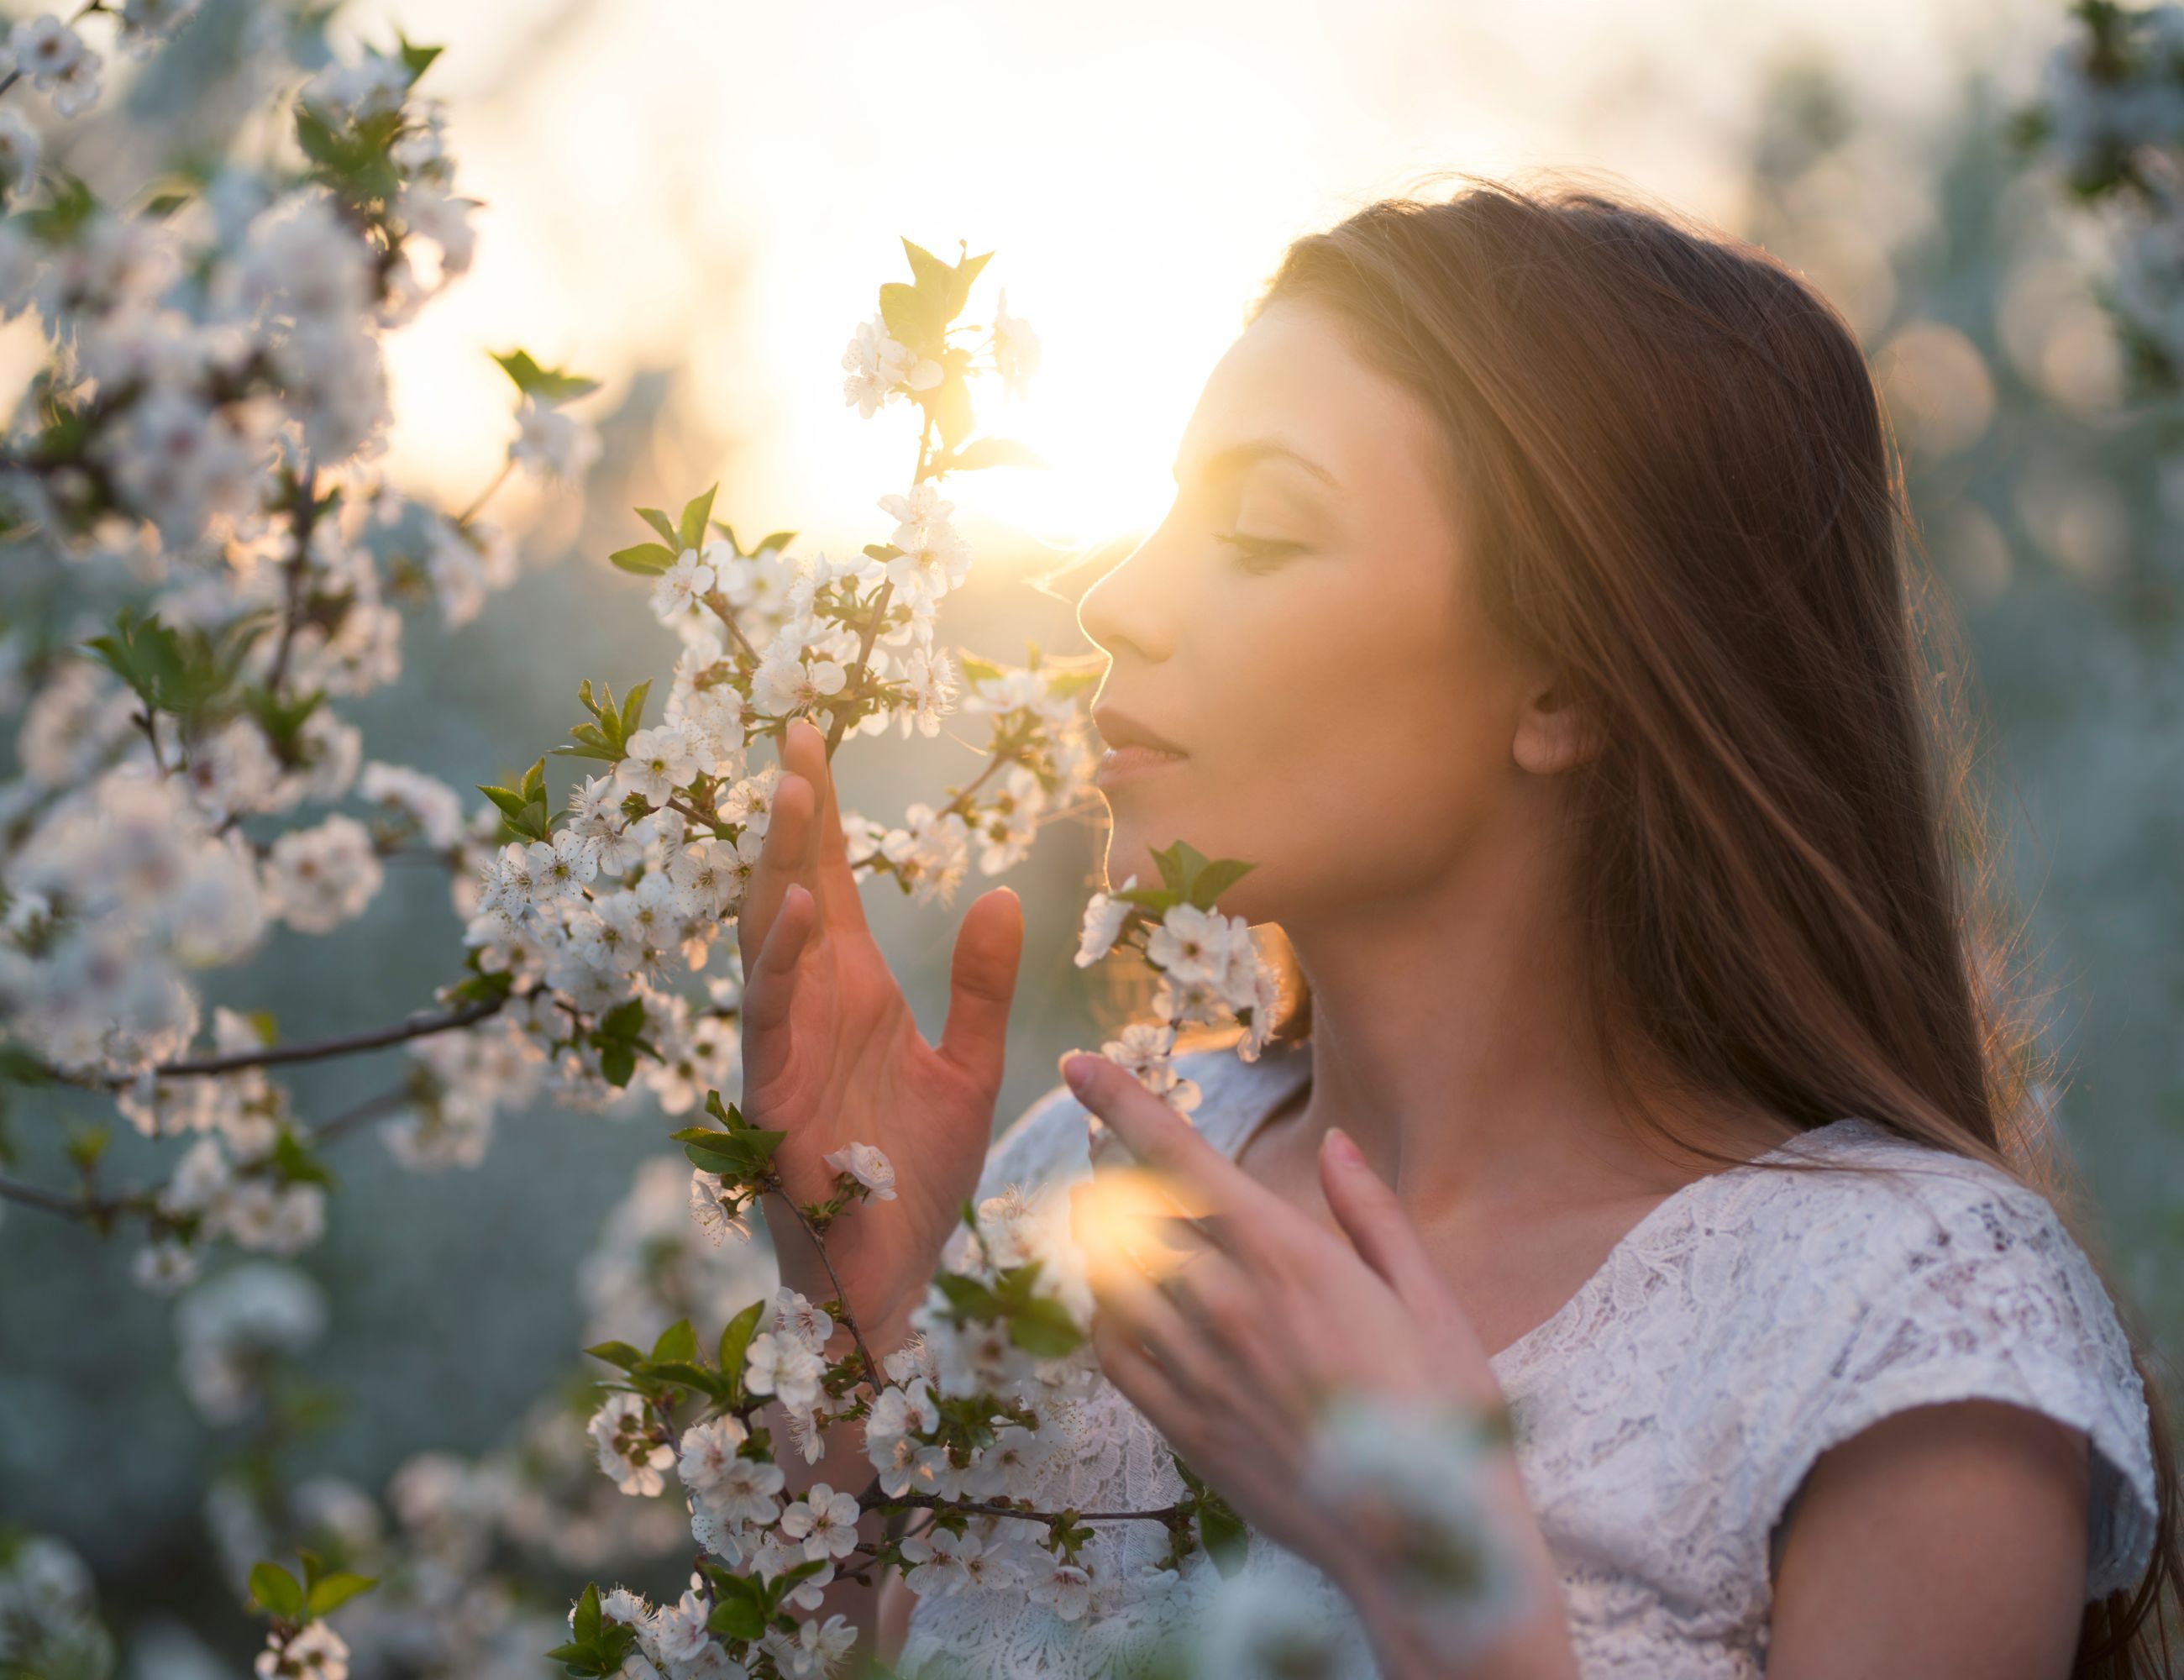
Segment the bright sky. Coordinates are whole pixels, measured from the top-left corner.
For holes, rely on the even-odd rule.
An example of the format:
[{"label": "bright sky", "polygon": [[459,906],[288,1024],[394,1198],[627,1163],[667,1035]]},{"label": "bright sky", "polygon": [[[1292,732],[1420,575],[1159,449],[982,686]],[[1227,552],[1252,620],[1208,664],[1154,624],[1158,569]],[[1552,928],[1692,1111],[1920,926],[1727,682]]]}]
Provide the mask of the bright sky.
[{"label": "bright sky", "polygon": [[1552,163],[1606,168],[1702,216],[1733,220],[1732,189],[1769,65],[1817,53],[1841,64],[1875,109],[1911,117],[1942,106],[1964,63],[1995,59],[2020,84],[2064,24],[2056,0],[1384,0],[1344,4],[1112,0],[1097,8],[989,3],[736,7],[710,0],[630,0],[555,6],[527,0],[373,0],[343,14],[365,38],[388,39],[393,24],[449,48],[426,85],[448,101],[462,190],[484,202],[477,267],[392,343],[398,479],[457,503],[492,476],[511,429],[509,387],[482,351],[515,345],[609,381],[588,403],[604,409],[639,366],[688,366],[671,495],[727,475],[719,507],[742,532],[794,526],[812,543],[853,547],[884,535],[872,498],[905,488],[915,453],[914,409],[862,420],[841,399],[840,352],[884,281],[908,278],[899,235],[946,257],[994,251],[962,319],[987,323],[998,288],[1039,333],[1045,354],[1030,398],[1010,414],[993,381],[981,382],[981,422],[1032,443],[1056,470],[987,471],[950,480],[959,522],[983,552],[1008,528],[1062,544],[1150,527],[1173,493],[1168,466],[1197,393],[1285,242],[1432,169],[1500,172]]}]

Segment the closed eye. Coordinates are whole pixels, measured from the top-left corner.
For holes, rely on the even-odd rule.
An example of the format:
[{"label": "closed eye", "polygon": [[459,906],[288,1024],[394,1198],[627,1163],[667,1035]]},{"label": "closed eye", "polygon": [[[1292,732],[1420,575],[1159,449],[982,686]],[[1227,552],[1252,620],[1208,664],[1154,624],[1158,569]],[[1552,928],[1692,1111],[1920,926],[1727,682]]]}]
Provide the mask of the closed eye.
[{"label": "closed eye", "polygon": [[1306,549],[1309,545],[1293,541],[1257,537],[1235,531],[1215,533],[1214,540],[1233,548],[1240,554],[1245,570],[1255,572],[1271,570],[1290,557]]}]

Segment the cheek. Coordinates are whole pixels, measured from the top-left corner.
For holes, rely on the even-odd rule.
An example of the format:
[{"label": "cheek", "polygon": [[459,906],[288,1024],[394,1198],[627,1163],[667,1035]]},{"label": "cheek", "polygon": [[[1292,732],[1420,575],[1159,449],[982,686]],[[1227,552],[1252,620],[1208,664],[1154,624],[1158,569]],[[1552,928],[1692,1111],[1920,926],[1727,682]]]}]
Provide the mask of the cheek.
[{"label": "cheek", "polygon": [[1483,651],[1474,647],[1451,604],[1437,600],[1407,610],[1388,595],[1360,591],[1335,567],[1278,591],[1262,578],[1177,654],[1188,659],[1197,734],[1193,758],[1170,773],[1115,789],[1108,876],[1158,878],[1149,853],[1181,837],[1209,856],[1245,858],[1260,866],[1222,901],[1229,913],[1271,920],[1277,903],[1371,882],[1386,885],[1442,867],[1508,763],[1508,736]]}]

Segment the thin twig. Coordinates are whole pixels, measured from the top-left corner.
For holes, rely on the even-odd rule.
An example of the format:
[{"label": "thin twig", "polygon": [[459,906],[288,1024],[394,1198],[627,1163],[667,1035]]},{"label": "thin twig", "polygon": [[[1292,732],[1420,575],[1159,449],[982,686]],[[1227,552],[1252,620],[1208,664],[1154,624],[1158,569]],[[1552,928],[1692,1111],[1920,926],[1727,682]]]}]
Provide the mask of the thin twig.
[{"label": "thin twig", "polygon": [[499,473],[455,520],[458,530],[467,527],[493,494],[508,478],[515,467],[513,455],[504,460]]},{"label": "thin twig", "polygon": [[77,1196],[67,1196],[39,1186],[8,1178],[0,1178],[0,1198],[70,1218],[91,1222],[102,1222],[127,1210],[134,1197],[124,1196],[102,1199]]},{"label": "thin twig", "polygon": [[280,638],[266,687],[276,702],[282,689],[302,610],[304,576],[309,565],[309,546],[316,519],[315,467],[307,462],[298,488],[298,504],[293,510],[296,552],[287,563],[285,578],[285,595]]},{"label": "thin twig", "polygon": [[407,1083],[387,1089],[361,1101],[344,1111],[306,1130],[304,1141],[315,1147],[326,1145],[376,1121],[410,1106],[415,1094]]},{"label": "thin twig", "polygon": [[821,1259],[841,1308],[840,1321],[850,1331],[864,1368],[864,1380],[878,1392],[880,1367],[874,1362],[864,1342],[847,1298],[821,1236],[802,1210],[783,1189],[775,1192],[792,1210]]},{"label": "thin twig", "polygon": [[[861,634],[859,652],[854,670],[854,684],[860,687],[868,673],[872,649],[886,615],[894,586],[892,578],[883,582],[874,599],[872,613]],[[825,744],[826,756],[830,762],[848,726],[848,709],[835,708]],[[924,481],[932,433],[933,416],[928,410],[920,441],[918,459],[912,487]]]},{"label": "thin twig", "polygon": [[733,607],[721,590],[716,587],[708,591],[704,598],[705,604],[721,620],[736,644],[755,665],[761,662],[760,656],[743,630],[735,616]]}]

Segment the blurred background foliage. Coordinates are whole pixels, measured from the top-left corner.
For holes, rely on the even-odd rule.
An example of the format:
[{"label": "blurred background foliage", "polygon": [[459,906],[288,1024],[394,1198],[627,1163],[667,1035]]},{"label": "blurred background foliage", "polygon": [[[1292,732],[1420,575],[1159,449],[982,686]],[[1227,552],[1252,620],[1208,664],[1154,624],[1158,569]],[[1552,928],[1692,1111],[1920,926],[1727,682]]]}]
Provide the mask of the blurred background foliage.
[{"label": "blurred background foliage", "polygon": [[[607,380],[593,409],[608,444],[584,495],[503,509],[528,528],[526,575],[466,630],[412,625],[405,680],[354,708],[368,748],[465,788],[516,774],[574,719],[576,679],[663,675],[676,647],[604,555],[635,538],[632,503],[677,504],[714,479],[738,529],[801,528],[805,545],[872,540],[872,498],[905,487],[915,439],[839,411],[834,357],[908,235],[948,255],[960,231],[1042,331],[1058,392],[1020,432],[1065,468],[1053,488],[965,487],[978,564],[942,617],[944,640],[1000,658],[1082,651],[1069,598],[1159,516],[1167,459],[1201,382],[1282,242],[1429,168],[1597,164],[1777,251],[1836,301],[1867,343],[1907,453],[1910,499],[1964,636],[1991,735],[1983,765],[2064,1077],[2055,1112],[2135,1297],[2165,1348],[2184,1345],[2184,665],[2176,646],[2184,565],[2184,436],[2171,407],[2137,401],[2096,293],[2098,230],[2009,144],[2010,115],[2066,21],[2059,7],[1851,8],[1818,25],[1766,7],[1659,6],[1642,30],[1605,24],[1606,7],[1371,6],[1333,51],[1307,9],[1183,6],[1153,35],[1123,6],[1060,64],[1053,25],[971,5],[920,12],[930,58],[875,8],[835,47],[811,33],[762,40],[694,5],[442,4],[354,9],[358,33],[445,39],[454,148],[486,209],[475,276],[393,346],[398,470],[464,501],[505,444],[505,399],[483,352],[512,341]],[[608,1116],[548,1110],[504,1120],[482,1167],[414,1175],[364,1138],[341,1154],[329,1239],[301,1262],[327,1294],[330,1332],[298,1360],[273,1423],[214,1428],[184,1400],[169,1306],[130,1282],[128,1248],[17,1208],[0,1220],[0,1513],[77,1549],[139,1673],[234,1672],[251,1642],[218,1550],[207,1484],[237,1467],[381,1490],[421,1452],[476,1455],[510,1440],[588,1337],[649,1333],[595,1326],[577,1272],[672,1123],[635,1104]],[[461,929],[438,875],[398,871],[365,924],[334,941],[280,935],[212,994],[304,1038],[393,1019],[454,973]],[[1070,959],[1100,837],[1057,824],[1009,882],[1024,898],[1028,934],[998,1127],[1055,1082],[1054,1058],[1117,1017]],[[124,175],[152,138],[203,146],[242,115],[218,97],[220,43],[242,8],[215,3],[117,120],[53,142],[89,179]],[[882,816],[968,777],[973,731],[950,727],[936,741],[852,742],[842,761],[849,804]],[[877,919],[922,1024],[937,1032],[955,919],[977,878],[947,912],[872,894]],[[60,638],[85,632],[63,584],[9,575],[0,598],[11,621]],[[299,1071],[298,1112],[332,1113],[384,1076],[368,1058]],[[60,1105],[33,1096],[9,1120],[25,1160],[54,1174]],[[592,1565],[543,1544],[532,1575],[543,1617]],[[915,167],[883,155],[869,100],[916,129]],[[677,1266],[683,1237],[645,1237],[625,1210],[622,1249]],[[718,1260],[749,1298],[759,1251]],[[117,1135],[114,1177],[149,1143]],[[1034,580],[1065,558],[1084,562],[1048,590]],[[742,122],[737,156],[700,138]]]}]

